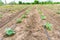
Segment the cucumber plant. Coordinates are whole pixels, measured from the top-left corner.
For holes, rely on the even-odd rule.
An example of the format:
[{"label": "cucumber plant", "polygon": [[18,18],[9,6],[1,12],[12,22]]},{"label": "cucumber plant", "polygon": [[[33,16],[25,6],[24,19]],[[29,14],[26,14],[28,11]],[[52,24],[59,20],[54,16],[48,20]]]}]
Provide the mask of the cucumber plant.
[{"label": "cucumber plant", "polygon": [[14,34],[15,34],[14,30],[10,29],[12,28],[7,28],[5,31],[6,35],[10,36]]},{"label": "cucumber plant", "polygon": [[21,23],[22,21],[21,17],[20,19],[19,17],[17,20],[17,23]]},{"label": "cucumber plant", "polygon": [[46,19],[46,16],[42,15],[41,14],[41,19],[44,20]]},{"label": "cucumber plant", "polygon": [[26,16],[25,14],[21,16],[22,19],[27,17]]},{"label": "cucumber plant", "polygon": [[45,28],[49,30],[52,30],[52,24],[51,24],[48,22],[47,21],[44,25]]}]

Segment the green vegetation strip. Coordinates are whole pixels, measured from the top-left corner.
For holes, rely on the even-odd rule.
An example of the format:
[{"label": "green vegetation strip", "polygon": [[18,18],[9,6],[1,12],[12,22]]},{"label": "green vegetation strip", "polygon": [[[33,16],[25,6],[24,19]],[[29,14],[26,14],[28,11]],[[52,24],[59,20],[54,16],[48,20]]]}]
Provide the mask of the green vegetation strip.
[{"label": "green vegetation strip", "polygon": [[[52,30],[52,26],[51,28],[52,25],[48,22],[47,22],[43,25],[44,31],[48,39],[48,40],[52,40],[51,39],[46,29],[51,30]],[[42,20],[46,19],[46,15],[45,17],[44,15],[39,8],[41,7],[38,7],[39,10],[38,10]]]},{"label": "green vegetation strip", "polygon": [[[52,24],[51,24],[48,22],[47,21],[44,25],[45,28],[49,30],[52,30]],[[46,15],[45,17],[42,12],[40,12],[39,8],[38,11],[39,9],[39,13],[40,15],[42,20],[45,20],[46,19]]]}]

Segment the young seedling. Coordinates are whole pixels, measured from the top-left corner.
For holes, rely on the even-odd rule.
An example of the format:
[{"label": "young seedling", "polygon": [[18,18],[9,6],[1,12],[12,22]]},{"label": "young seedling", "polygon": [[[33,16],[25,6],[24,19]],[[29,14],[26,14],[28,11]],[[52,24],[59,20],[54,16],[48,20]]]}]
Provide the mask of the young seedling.
[{"label": "young seedling", "polygon": [[50,30],[52,30],[52,24],[51,24],[48,22],[45,22],[47,23],[43,26],[47,29]]},{"label": "young seedling", "polygon": [[42,15],[41,14],[41,19],[44,20],[46,19],[46,16]]},{"label": "young seedling", "polygon": [[17,23],[21,23],[22,21],[22,19],[20,17],[18,20],[17,18]]},{"label": "young seedling", "polygon": [[5,31],[6,35],[10,36],[14,34],[15,34],[14,30],[10,29],[12,28],[7,28]]},{"label": "young seedling", "polygon": [[21,16],[22,19],[27,17],[26,16],[25,14]]}]

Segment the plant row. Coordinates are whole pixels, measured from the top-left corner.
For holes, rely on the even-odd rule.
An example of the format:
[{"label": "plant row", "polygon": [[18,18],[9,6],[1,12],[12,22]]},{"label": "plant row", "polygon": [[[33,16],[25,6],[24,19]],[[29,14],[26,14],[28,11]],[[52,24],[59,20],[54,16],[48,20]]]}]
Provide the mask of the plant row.
[{"label": "plant row", "polygon": [[[42,26],[48,30],[52,30],[52,24],[49,22],[47,20],[45,24],[42,24],[44,25]],[[39,8],[38,6],[38,12],[39,10],[40,17],[42,20],[43,21],[47,19],[47,17],[43,14]]]}]

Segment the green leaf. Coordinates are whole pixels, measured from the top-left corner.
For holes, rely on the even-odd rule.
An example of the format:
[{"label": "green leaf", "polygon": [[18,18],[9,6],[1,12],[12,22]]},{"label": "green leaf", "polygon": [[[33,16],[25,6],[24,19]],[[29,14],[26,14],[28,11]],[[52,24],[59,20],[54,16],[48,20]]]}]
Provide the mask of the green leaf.
[{"label": "green leaf", "polygon": [[46,19],[46,16],[42,15],[41,14],[41,19],[44,20]]},{"label": "green leaf", "polygon": [[22,15],[21,18],[26,18],[26,15]]},{"label": "green leaf", "polygon": [[52,24],[51,24],[48,22],[46,22],[45,27],[46,28],[49,30],[52,30]]},{"label": "green leaf", "polygon": [[13,35],[14,34],[15,34],[14,30],[10,29],[12,28],[7,28],[6,30],[6,34],[9,36]]}]

